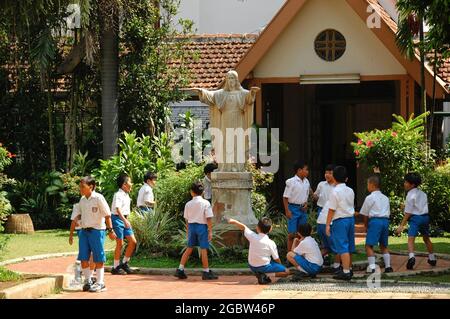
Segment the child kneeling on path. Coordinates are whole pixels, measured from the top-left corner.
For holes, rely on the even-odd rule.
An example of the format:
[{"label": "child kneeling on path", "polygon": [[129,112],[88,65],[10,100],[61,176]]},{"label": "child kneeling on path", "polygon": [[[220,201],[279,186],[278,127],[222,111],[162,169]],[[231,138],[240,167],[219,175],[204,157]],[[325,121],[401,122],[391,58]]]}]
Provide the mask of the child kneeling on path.
[{"label": "child kneeling on path", "polygon": [[270,239],[268,235],[272,229],[272,222],[268,217],[260,219],[256,228],[257,233],[253,232],[245,225],[234,219],[228,219],[228,223],[235,225],[240,229],[244,231],[244,235],[248,239],[249,243],[248,261],[250,269],[255,273],[259,284],[267,284],[271,282],[271,279],[265,274],[275,273],[275,277],[285,277],[289,275],[289,269],[282,265],[280,260],[275,242]]},{"label": "child kneeling on path", "polygon": [[[131,224],[128,220],[128,216],[130,215],[131,207],[131,199],[128,193],[131,191],[132,185],[131,178],[125,174],[121,174],[117,179],[117,185],[119,189],[114,195],[111,210],[112,215],[111,217],[114,230],[117,236],[114,257],[114,263],[111,272],[113,275],[122,274],[128,274],[133,273],[128,264],[128,263],[134,251],[137,242],[132,229]],[[120,259],[124,238],[126,239],[128,243],[122,263],[120,263]]]},{"label": "child kneeling on path", "polygon": [[[88,176],[81,179],[79,186],[82,197],[79,202],[79,206],[81,217],[81,224],[82,228],[80,232],[79,243],[80,245],[78,258],[81,262],[82,271],[85,278],[85,283],[83,287],[83,291],[100,292],[107,290],[104,281],[104,263],[106,260],[104,249],[105,229],[108,233],[110,239],[115,240],[116,236],[112,229],[111,216],[108,204],[103,196],[95,191],[96,182],[92,177]],[[89,259],[92,252],[93,258],[96,265],[97,279],[96,283],[92,284],[91,279],[91,271],[89,267]]]},{"label": "child kneeling on path", "polygon": [[187,276],[185,273],[184,268],[195,246],[200,246],[201,250],[201,257],[203,268],[202,280],[208,280],[219,279],[209,268],[208,259],[208,254],[209,244],[212,239],[212,217],[214,216],[209,201],[205,200],[202,196],[204,189],[201,182],[196,182],[192,184],[190,191],[192,198],[185,206],[184,213],[184,217],[186,221],[187,234],[188,238],[187,249],[183,254],[178,269],[176,270],[175,277],[186,280]]},{"label": "child kneeling on path", "polygon": [[380,191],[380,176],[370,176],[367,181],[367,189],[371,194],[366,197],[359,213],[364,216],[364,223],[367,229],[366,242],[366,250],[369,266],[368,273],[375,273],[376,270],[375,257],[373,246],[379,244],[381,252],[382,250],[385,266],[385,273],[393,272],[390,263],[390,256],[388,248],[389,227],[390,207],[389,198]]},{"label": "child kneeling on path", "polygon": [[316,277],[316,274],[320,272],[323,264],[323,259],[321,251],[317,242],[311,236],[312,229],[311,225],[307,224],[303,224],[298,226],[298,234],[301,238],[295,238],[293,243],[292,250],[287,254],[287,258],[291,264],[293,264],[298,271],[303,275],[312,277],[312,278]]},{"label": "child kneeling on path", "polygon": [[437,261],[433,251],[433,246],[430,239],[429,228],[429,220],[427,195],[423,191],[418,188],[422,181],[420,175],[416,173],[407,173],[404,179],[404,187],[407,193],[404,212],[405,214],[401,223],[396,232],[399,236],[401,234],[407,221],[409,225],[408,234],[408,244],[409,258],[406,266],[408,270],[412,270],[415,264],[415,257],[414,253],[415,247],[415,239],[420,233],[423,237],[423,239],[429,254],[427,262],[432,266],[436,266]]}]

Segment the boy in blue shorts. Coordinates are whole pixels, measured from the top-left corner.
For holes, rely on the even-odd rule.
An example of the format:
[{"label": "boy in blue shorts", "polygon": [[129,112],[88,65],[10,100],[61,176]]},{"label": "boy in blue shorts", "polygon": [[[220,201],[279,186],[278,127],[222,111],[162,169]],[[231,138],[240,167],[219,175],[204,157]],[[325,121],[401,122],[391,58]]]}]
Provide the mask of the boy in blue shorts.
[{"label": "boy in blue shorts", "polygon": [[[106,259],[104,251],[105,229],[108,233],[110,239],[115,240],[116,236],[112,228],[110,212],[108,205],[104,197],[95,191],[96,184],[94,179],[89,176],[82,178],[79,185],[82,197],[79,203],[79,208],[81,216],[81,224],[82,228],[79,234],[79,241],[80,245],[78,258],[81,262],[82,269],[85,279],[85,283],[83,287],[83,291],[96,292],[106,291],[106,287],[104,283],[104,263]],[[89,259],[92,252],[96,267],[97,277],[96,283],[92,284],[91,279],[91,271],[89,265]]]},{"label": "boy in blue shorts", "polygon": [[201,250],[201,257],[203,269],[202,278],[204,280],[213,280],[219,278],[209,269],[208,256],[209,243],[212,239],[212,217],[214,216],[209,201],[205,200],[202,196],[204,189],[201,182],[196,182],[191,185],[190,191],[192,198],[185,206],[184,213],[184,217],[186,221],[187,234],[188,238],[187,248],[183,254],[178,268],[175,273],[175,277],[182,279],[186,279],[187,277],[184,270],[186,264],[195,246],[200,246]]},{"label": "boy in blue shorts", "polygon": [[302,162],[299,162],[294,165],[294,176],[286,181],[286,185],[283,197],[283,201],[285,213],[288,220],[288,236],[287,247],[289,252],[292,247],[293,241],[296,236],[297,230],[299,225],[307,223],[307,218],[308,200],[309,196],[312,192],[309,181],[308,181],[307,177],[309,173],[308,165]]},{"label": "boy in blue shorts", "polygon": [[[117,237],[116,242],[116,246],[114,256],[114,263],[111,272],[113,275],[124,274],[130,274],[132,271],[128,264],[136,246],[136,240],[131,225],[131,223],[127,220],[131,210],[131,200],[129,193],[132,188],[131,178],[125,174],[120,174],[117,179],[117,185],[119,189],[114,195],[111,210],[112,226],[113,224],[114,231]],[[120,263],[120,258],[124,239],[126,239],[128,243],[122,263]]]},{"label": "boy in blue shorts", "polygon": [[351,255],[355,250],[354,197],[354,193],[352,189],[346,186],[347,176],[347,171],[345,167],[341,166],[336,166],[333,171],[333,176],[337,184],[329,196],[329,209],[326,226],[326,234],[331,237],[332,246],[335,253],[339,255],[342,265],[342,271],[338,271],[333,278],[340,280],[351,280],[353,273],[351,267],[352,263],[351,259]]},{"label": "boy in blue shorts", "polygon": [[266,275],[274,272],[276,277],[285,277],[289,275],[289,269],[282,265],[279,257],[276,244],[268,236],[268,235],[272,229],[272,221],[268,218],[265,217],[260,219],[256,228],[256,233],[251,230],[245,225],[234,219],[228,219],[228,223],[236,225],[239,229],[244,231],[244,235],[249,241],[248,263],[250,268],[257,278],[259,284],[267,284],[271,282],[271,278]]},{"label": "boy in blue shorts", "polygon": [[367,270],[368,273],[373,273],[376,271],[375,256],[373,246],[379,244],[381,252],[382,252],[385,265],[385,273],[394,272],[390,264],[390,256],[388,248],[389,227],[390,207],[389,198],[380,192],[380,177],[375,175],[368,178],[367,183],[367,188],[370,193],[370,195],[366,197],[362,207],[361,206],[360,214],[364,216],[364,223],[367,229],[366,242],[365,246],[368,259],[369,266]]},{"label": "boy in blue shorts", "polygon": [[322,268],[323,262],[322,254],[318,244],[311,236],[312,229],[311,225],[307,224],[299,225],[298,232],[299,238],[294,239],[293,247],[292,251],[288,252],[287,258],[303,276],[308,276],[315,278]]},{"label": "boy in blue shorts", "polygon": [[408,234],[408,245],[409,257],[406,268],[412,270],[415,264],[415,257],[414,253],[415,247],[415,239],[420,233],[427,248],[429,254],[427,262],[432,266],[435,266],[437,262],[433,250],[433,246],[429,236],[429,219],[427,195],[421,190],[417,188],[422,182],[420,175],[416,173],[407,173],[404,179],[404,187],[407,192],[407,194],[404,211],[405,213],[404,217],[396,232],[399,236],[401,234],[407,221],[409,225]]},{"label": "boy in blue shorts", "polygon": [[330,164],[326,166],[325,171],[324,178],[325,176],[325,181],[321,181],[318,185],[313,195],[314,200],[317,201],[317,216],[319,216],[325,204],[328,200],[329,195],[331,192],[334,186],[334,180],[332,180],[332,175],[334,167],[334,165]]}]

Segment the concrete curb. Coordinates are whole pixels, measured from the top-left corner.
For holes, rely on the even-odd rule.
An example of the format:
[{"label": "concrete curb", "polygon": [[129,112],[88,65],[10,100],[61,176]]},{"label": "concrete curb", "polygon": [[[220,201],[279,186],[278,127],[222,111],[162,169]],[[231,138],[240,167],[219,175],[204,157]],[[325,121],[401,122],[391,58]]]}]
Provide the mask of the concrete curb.
[{"label": "concrete curb", "polygon": [[[60,289],[66,284],[68,279],[67,276],[60,274],[62,275],[53,275],[46,277],[34,279],[32,280],[0,291],[0,299],[32,299],[41,297],[49,294],[54,293],[55,289]],[[32,274],[28,274],[30,277],[37,276],[43,277],[42,275]],[[27,278],[27,273],[21,273],[24,274],[26,279]]]}]

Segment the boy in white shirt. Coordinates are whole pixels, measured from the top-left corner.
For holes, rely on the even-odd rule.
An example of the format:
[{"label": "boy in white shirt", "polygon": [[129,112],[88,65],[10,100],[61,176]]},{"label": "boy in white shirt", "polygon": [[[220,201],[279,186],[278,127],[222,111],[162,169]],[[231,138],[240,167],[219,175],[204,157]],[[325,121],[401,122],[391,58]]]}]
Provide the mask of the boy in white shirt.
[{"label": "boy in white shirt", "polygon": [[385,266],[385,273],[394,272],[390,264],[390,256],[388,248],[389,227],[390,207],[389,198],[380,191],[380,176],[370,176],[367,181],[367,189],[371,194],[366,197],[359,213],[364,216],[364,221],[367,231],[365,246],[369,265],[367,272],[374,273],[376,269],[375,256],[373,246],[379,244],[381,252],[382,250]]},{"label": "boy in white shirt", "polygon": [[187,277],[184,270],[186,264],[195,246],[200,246],[201,250],[201,257],[203,269],[202,278],[204,280],[213,280],[219,278],[209,269],[208,256],[209,243],[212,239],[212,217],[214,216],[212,211],[211,204],[206,200],[202,196],[204,189],[201,182],[196,182],[191,185],[190,191],[192,198],[185,206],[184,213],[186,224],[188,239],[187,247],[182,256],[179,266],[174,276],[180,279],[186,279]]},{"label": "boy in white shirt", "polygon": [[302,162],[299,162],[294,165],[295,176],[286,181],[286,185],[283,196],[283,201],[285,213],[288,220],[288,236],[287,247],[290,252],[293,241],[296,236],[297,230],[299,225],[307,223],[307,212],[309,195],[313,193],[307,178],[309,174],[308,165]]},{"label": "boy in white shirt", "polygon": [[[73,208],[71,217],[71,221],[69,237],[69,244],[72,245],[73,243],[73,236],[74,230],[77,234],[77,237],[80,238],[80,232],[82,228],[81,225],[81,215],[78,202],[77,203],[73,205]],[[90,278],[93,283],[96,281],[95,276],[94,278],[93,273],[95,270],[95,264],[93,260],[93,256],[91,252],[89,262],[89,266],[91,270],[91,278]]]},{"label": "boy in white shirt", "polygon": [[138,193],[137,201],[137,205],[142,215],[149,213],[152,214],[155,204],[153,189],[156,186],[157,176],[154,172],[147,172],[144,176],[144,184],[140,189]]},{"label": "boy in white shirt", "polygon": [[[83,287],[83,291],[98,292],[105,291],[106,287],[104,283],[104,263],[106,259],[104,251],[105,229],[108,233],[110,239],[115,240],[116,236],[112,227],[110,211],[107,203],[104,197],[95,191],[96,182],[92,177],[88,176],[81,179],[79,186],[82,197],[79,203],[79,208],[81,216],[81,224],[82,228],[80,232],[79,243],[80,243],[78,259],[81,263],[82,270],[85,278],[85,283]],[[92,252],[93,258],[96,266],[97,278],[95,285],[90,281],[91,275],[91,271],[89,265],[89,259]]]},{"label": "boy in white shirt", "polygon": [[331,192],[334,186],[334,184],[332,180],[332,175],[334,167],[335,166],[331,164],[326,166],[325,171],[324,178],[325,176],[325,181],[320,182],[318,185],[316,190],[313,195],[314,200],[317,201],[317,216],[319,216],[325,204],[328,200],[329,195]]},{"label": "boy in white shirt", "polygon": [[353,275],[351,267],[352,263],[351,259],[351,255],[355,250],[355,242],[354,201],[354,193],[352,189],[346,186],[347,176],[347,171],[345,167],[341,166],[336,166],[333,171],[333,176],[337,184],[329,196],[329,210],[327,218],[326,231],[327,236],[331,237],[333,250],[339,255],[342,265],[342,272],[340,271],[332,278],[340,280],[350,280]]},{"label": "boy in white shirt", "polygon": [[407,173],[404,179],[404,187],[407,192],[405,207],[404,211],[405,213],[404,217],[396,232],[399,236],[401,234],[407,221],[409,225],[408,234],[408,245],[409,257],[406,268],[410,270],[414,268],[415,262],[415,257],[414,253],[415,247],[415,239],[420,233],[423,237],[423,240],[427,248],[429,254],[427,262],[432,266],[435,266],[437,262],[433,250],[433,246],[429,236],[429,219],[427,195],[421,190],[417,188],[422,182],[420,175],[416,173]]},{"label": "boy in white shirt", "polygon": [[[120,174],[117,179],[117,185],[119,189],[114,195],[111,208],[112,217],[112,225],[117,236],[114,257],[114,263],[111,272],[113,275],[124,274],[128,274],[133,273],[128,264],[128,263],[134,251],[137,242],[132,229],[131,224],[128,220],[128,216],[130,215],[131,207],[131,200],[129,193],[132,188],[131,178],[125,174]],[[122,263],[120,263],[120,259],[124,238],[126,239],[128,243]]]},{"label": "boy in white shirt", "polygon": [[299,226],[298,230],[299,238],[295,238],[293,245],[293,249],[287,254],[287,258],[295,267],[303,275],[309,276],[313,278],[317,276],[315,275],[320,272],[323,264],[323,258],[319,246],[315,240],[311,236],[312,228],[310,224],[304,224]]},{"label": "boy in white shirt", "polygon": [[234,219],[228,219],[228,223],[236,225],[239,229],[244,231],[244,235],[249,241],[248,263],[250,268],[257,278],[259,284],[267,284],[271,282],[271,278],[266,275],[274,272],[276,277],[285,277],[289,275],[289,269],[282,265],[278,253],[276,244],[268,236],[268,235],[272,229],[272,221],[268,218],[265,217],[260,219],[256,228],[256,233],[251,230],[245,225]]}]

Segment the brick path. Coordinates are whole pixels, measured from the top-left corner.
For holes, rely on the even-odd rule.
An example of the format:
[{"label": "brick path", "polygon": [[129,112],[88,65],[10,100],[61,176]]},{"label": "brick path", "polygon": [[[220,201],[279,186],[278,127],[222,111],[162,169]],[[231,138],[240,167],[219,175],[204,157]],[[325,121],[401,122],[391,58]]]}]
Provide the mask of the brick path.
[{"label": "brick path", "polygon": [[[222,276],[216,281],[202,281],[200,276],[192,276],[183,282],[171,276],[136,275],[116,276],[106,273],[105,280],[108,291],[96,294],[79,292],[66,292],[56,295],[50,296],[50,298],[65,298],[74,299],[87,298],[91,299],[98,298],[162,298],[194,299],[229,298],[233,299],[256,298],[386,298],[450,298],[450,295],[435,294],[431,295],[426,294],[376,293],[371,294],[365,293],[356,293],[300,291],[263,291],[264,287],[256,284],[256,278],[252,276]],[[10,270],[33,273],[67,273],[75,260],[74,256],[31,261],[7,266]],[[416,257],[417,262],[414,270],[429,270],[450,267],[450,261],[439,259],[437,268],[433,268],[426,263],[426,257]],[[406,271],[407,256],[392,255],[392,265],[395,272]]]}]

